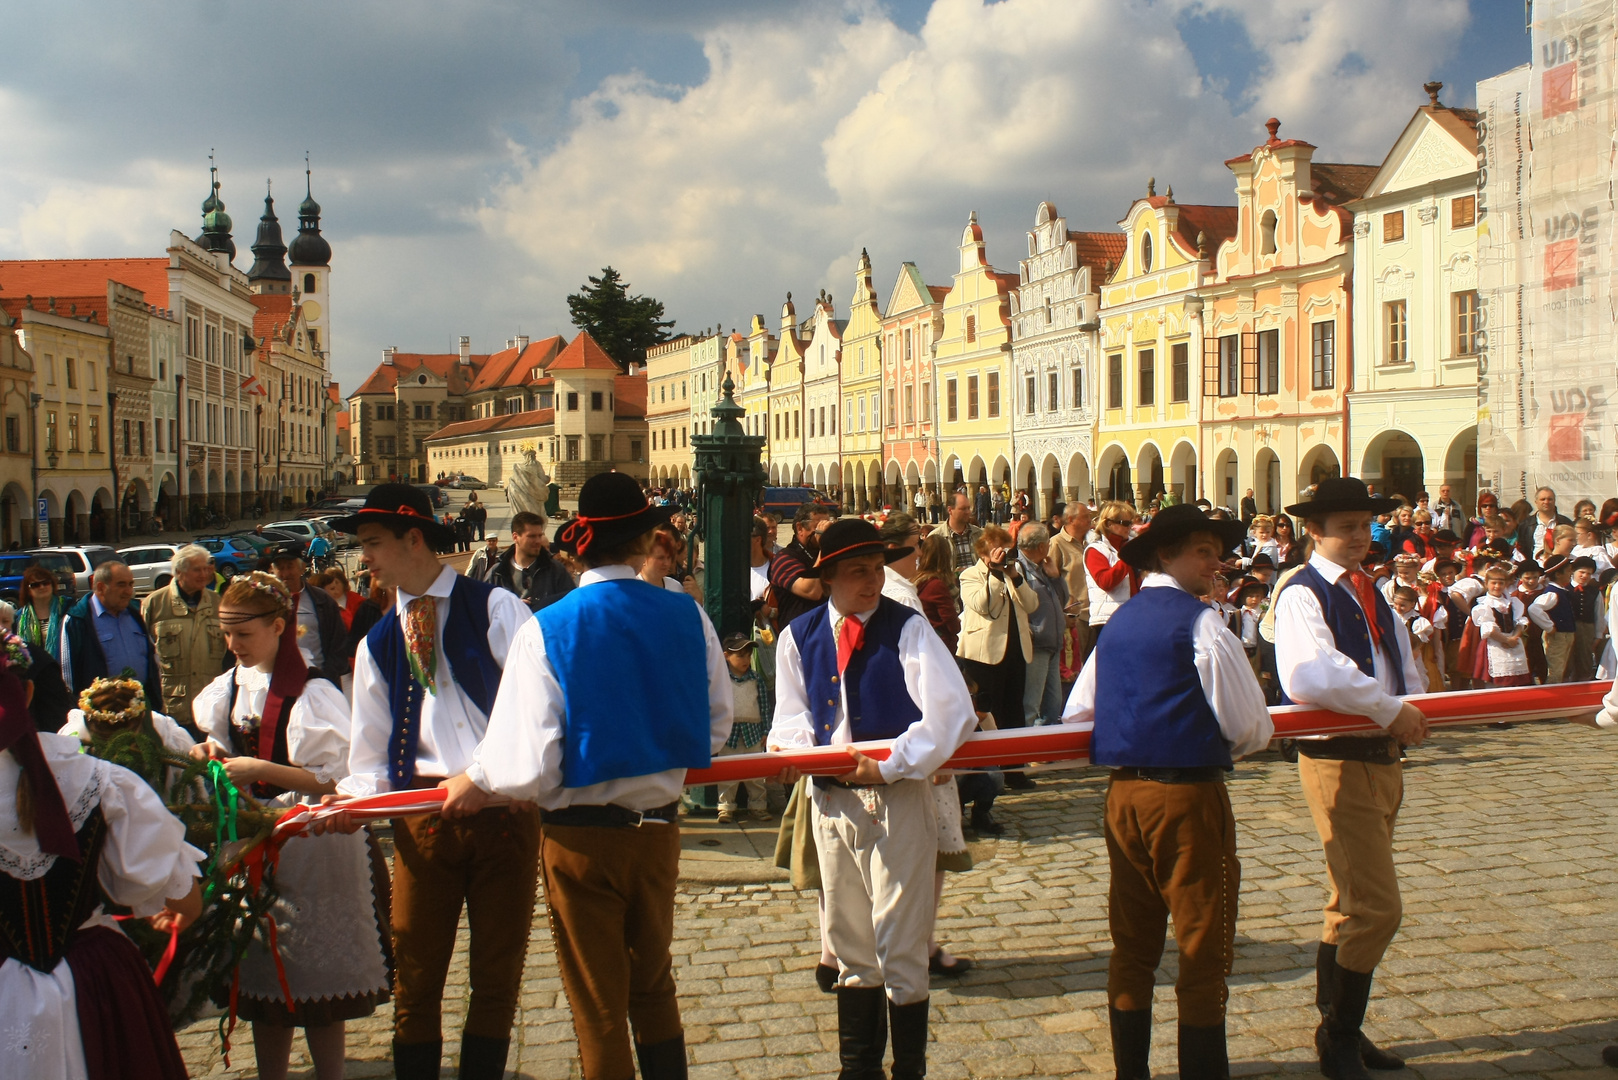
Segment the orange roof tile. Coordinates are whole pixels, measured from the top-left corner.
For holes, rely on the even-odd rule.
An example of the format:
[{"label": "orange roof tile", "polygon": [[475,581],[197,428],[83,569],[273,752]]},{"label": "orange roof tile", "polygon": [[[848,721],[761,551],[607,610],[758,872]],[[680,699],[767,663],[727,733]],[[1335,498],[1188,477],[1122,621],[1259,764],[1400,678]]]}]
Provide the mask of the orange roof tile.
[{"label": "orange roof tile", "polygon": [[28,295],[35,296],[36,308],[45,310],[48,297],[57,296],[59,313],[66,311],[61,298],[100,297],[98,310],[104,312],[108,281],[112,280],[143,291],[146,302],[160,308],[168,308],[168,258],[129,258],[123,259],[40,260],[0,260],[0,298],[20,299]]},{"label": "orange roof tile", "polygon": [[942,303],[952,289],[948,286],[936,286],[930,285],[926,287],[934,303]]},{"label": "orange roof tile", "polygon": [[425,441],[431,442],[514,429],[554,423],[554,409],[547,408],[456,422],[445,426],[427,437]]},{"label": "orange roof tile", "polygon": [[1069,237],[1075,244],[1079,263],[1101,272],[1121,262],[1127,248],[1127,239],[1121,232],[1083,232],[1069,231]]},{"label": "orange roof tile", "polygon": [[450,381],[453,393],[466,393],[466,382],[475,380],[476,374],[489,359],[487,354],[470,355],[471,379],[455,374],[459,358],[457,353],[435,354],[395,353],[393,365],[380,364],[355,392],[355,396],[366,394],[390,394],[395,390],[400,373],[424,366],[436,375]]},{"label": "orange roof tile", "polygon": [[619,365],[585,332],[581,331],[547,367],[547,371],[554,372],[560,370],[601,370],[620,371]]},{"label": "orange roof tile", "polygon": [[1199,232],[1204,234],[1207,251],[1210,259],[1223,242],[1235,235],[1239,218],[1239,209],[1233,206],[1178,205],[1179,210],[1177,232],[1183,247],[1190,256],[1195,257],[1198,248],[1196,239]]},{"label": "orange roof tile", "polygon": [[632,419],[646,417],[648,394],[648,380],[643,372],[634,376],[620,375],[615,379],[614,390],[615,416]]},{"label": "orange roof tile", "polygon": [[290,294],[254,294],[250,298],[256,309],[253,325],[253,334],[256,339],[266,342],[285,337],[285,326],[293,319],[293,303]]},{"label": "orange roof tile", "polygon": [[1333,206],[1363,196],[1379,171],[1381,166],[1340,163],[1311,162],[1311,187],[1318,198]]}]

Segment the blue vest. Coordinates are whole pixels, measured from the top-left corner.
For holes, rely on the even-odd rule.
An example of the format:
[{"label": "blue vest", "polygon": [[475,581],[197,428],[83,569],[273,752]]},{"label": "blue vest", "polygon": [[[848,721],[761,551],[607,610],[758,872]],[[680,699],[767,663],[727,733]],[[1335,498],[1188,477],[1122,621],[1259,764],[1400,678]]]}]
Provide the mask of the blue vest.
[{"label": "blue vest", "polygon": [[[1327,626],[1332,632],[1336,648],[1355,663],[1364,674],[1375,678],[1372,640],[1361,608],[1356,599],[1338,585],[1330,583],[1310,564],[1305,563],[1283,589],[1298,586],[1309,588],[1315,595],[1322,609]],[[1380,629],[1384,659],[1391,667],[1397,696],[1408,693],[1404,679],[1403,659],[1397,646],[1396,621],[1392,610],[1378,588],[1375,599],[1375,618]],[[1283,704],[1295,704],[1283,691]]]},{"label": "blue vest", "polygon": [[1577,619],[1577,598],[1575,589],[1547,582],[1546,588],[1557,597],[1557,602],[1548,612],[1556,632],[1571,633],[1575,631]]},{"label": "blue vest", "polygon": [[793,640],[798,646],[803,670],[805,691],[810,705],[817,745],[829,745],[837,726],[839,688],[845,691],[851,738],[855,742],[896,738],[922,717],[921,709],[908,690],[898,643],[906,622],[920,613],[884,596],[875,611],[865,620],[864,646],[851,656],[847,669],[839,678],[836,640],[830,629],[831,613],[829,602],[820,605],[790,622]]},{"label": "blue vest", "polygon": [[1108,767],[1164,768],[1233,767],[1229,747],[1208,702],[1194,662],[1193,635],[1196,623],[1208,609],[1202,601],[1177,587],[1144,588],[1114,612],[1097,643],[1094,729],[1091,744],[1091,762]]},{"label": "blue vest", "polygon": [[548,659],[564,694],[565,709],[562,767],[563,787],[574,788],[677,769],[706,768],[711,764],[710,711],[706,642],[700,611],[692,598],[634,579],[611,579],[575,589],[537,613]]},{"label": "blue vest", "polygon": [[[392,790],[406,790],[414,784],[423,690],[413,675],[399,620],[399,606],[396,602],[367,634],[367,647],[387,688],[393,724],[388,745],[389,780]],[[450,597],[448,619],[436,646],[447,659],[456,684],[487,718],[491,711],[503,672],[488,649],[488,597],[494,586],[457,575]]]}]

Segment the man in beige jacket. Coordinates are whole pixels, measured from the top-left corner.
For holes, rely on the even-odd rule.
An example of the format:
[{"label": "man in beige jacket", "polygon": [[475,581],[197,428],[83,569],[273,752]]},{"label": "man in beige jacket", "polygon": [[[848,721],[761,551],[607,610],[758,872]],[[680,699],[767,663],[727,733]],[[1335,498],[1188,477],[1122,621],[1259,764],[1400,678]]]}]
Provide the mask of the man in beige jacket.
[{"label": "man in beige jacket", "polygon": [[219,596],[207,588],[214,578],[212,558],[206,548],[189,544],[177,550],[171,561],[172,582],[145,598],[143,610],[160,669],[165,711],[185,728],[195,733],[192,715],[192,701],[225,667],[226,647],[219,619]]},{"label": "man in beige jacket", "polygon": [[1064,509],[1062,528],[1052,538],[1051,557],[1060,573],[1067,582],[1069,599],[1066,610],[1068,627],[1077,629],[1078,654],[1073,665],[1074,670],[1080,669],[1090,653],[1093,641],[1089,623],[1089,591],[1085,567],[1085,555],[1092,519],[1089,507],[1082,501],[1076,499],[1069,502]]}]

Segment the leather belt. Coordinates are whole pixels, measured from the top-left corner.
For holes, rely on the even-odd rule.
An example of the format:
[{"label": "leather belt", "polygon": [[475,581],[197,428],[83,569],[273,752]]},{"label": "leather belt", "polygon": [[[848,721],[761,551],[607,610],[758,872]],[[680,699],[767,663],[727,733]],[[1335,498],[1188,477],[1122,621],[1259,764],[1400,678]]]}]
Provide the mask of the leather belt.
[{"label": "leather belt", "polygon": [[1323,739],[1299,739],[1295,744],[1300,755],[1316,759],[1350,761],[1377,764],[1394,764],[1399,762],[1401,757],[1400,750],[1396,740],[1389,736],[1339,736]]},{"label": "leather belt", "polygon": [[1211,766],[1207,767],[1168,768],[1139,768],[1129,767],[1116,769],[1111,772],[1111,778],[1122,780],[1146,780],[1167,784],[1187,784],[1225,782],[1228,773],[1223,767]]},{"label": "leather belt", "polygon": [[812,785],[821,790],[841,789],[846,790],[857,790],[887,785],[872,785],[850,784],[844,783],[832,776],[816,775],[811,777]]},{"label": "leather belt", "polygon": [[644,824],[672,824],[677,822],[679,802],[675,801],[661,807],[640,811],[612,804],[600,805],[577,805],[554,810],[541,810],[541,824],[574,827],[637,828]]}]

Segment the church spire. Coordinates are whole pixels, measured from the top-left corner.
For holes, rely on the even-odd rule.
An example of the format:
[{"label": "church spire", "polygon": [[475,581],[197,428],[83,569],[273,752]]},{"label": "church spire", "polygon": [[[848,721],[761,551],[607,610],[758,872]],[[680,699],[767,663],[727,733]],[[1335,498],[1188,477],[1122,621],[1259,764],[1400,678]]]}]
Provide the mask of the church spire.
[{"label": "church spire", "polygon": [[330,245],[322,236],[320,230],[321,206],[313,199],[311,172],[306,154],[306,197],[299,207],[299,233],[288,249],[292,266],[326,266],[330,264],[331,252]]},{"label": "church spire", "polygon": [[286,292],[290,288],[291,274],[285,263],[286,247],[283,241],[280,225],[275,213],[270,183],[267,179],[267,186],[264,212],[260,220],[255,241],[251,249],[255,260],[248,272],[248,278],[261,293]]},{"label": "church spire", "polygon": [[231,233],[233,223],[220,196],[220,182],[212,150],[210,156],[210,171],[211,189],[209,195],[202,204],[203,228],[195,242],[206,250],[227,253],[228,259],[233,260],[236,254],[236,248]]}]

